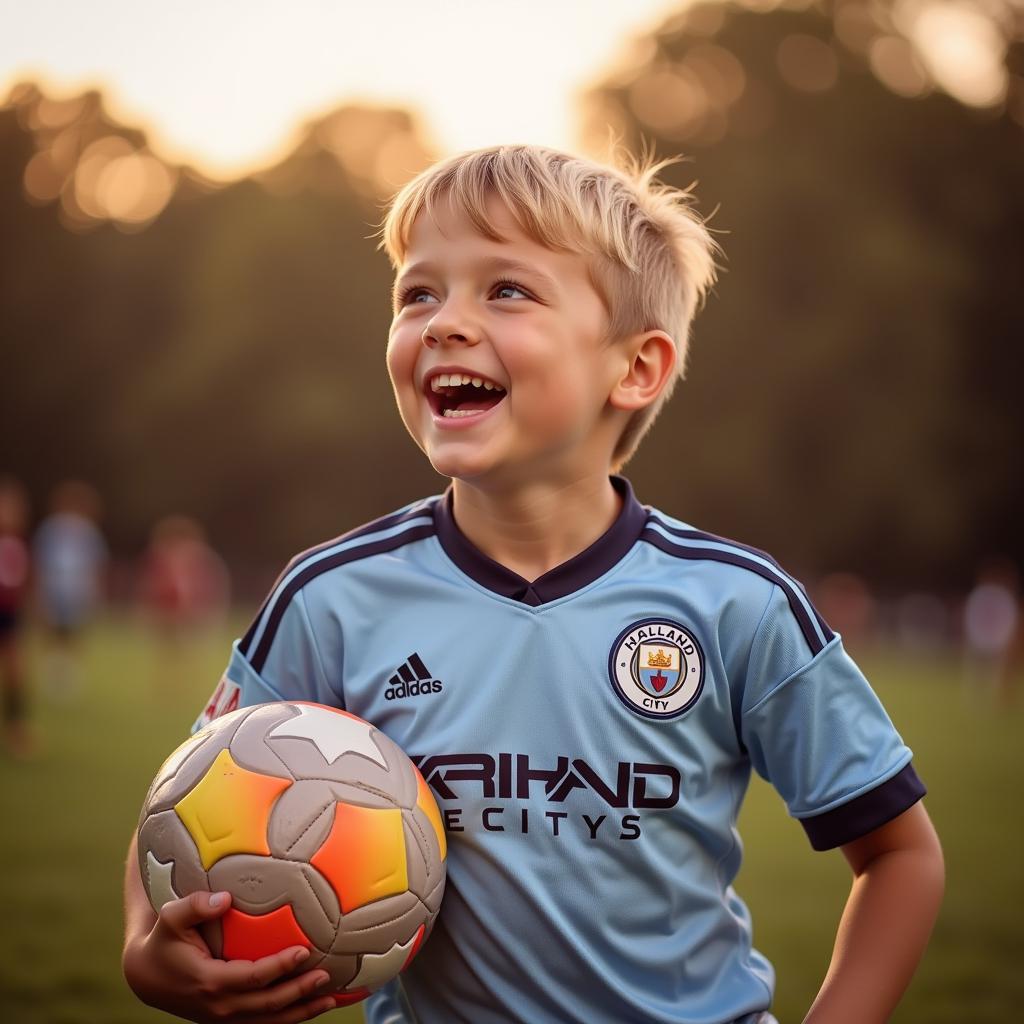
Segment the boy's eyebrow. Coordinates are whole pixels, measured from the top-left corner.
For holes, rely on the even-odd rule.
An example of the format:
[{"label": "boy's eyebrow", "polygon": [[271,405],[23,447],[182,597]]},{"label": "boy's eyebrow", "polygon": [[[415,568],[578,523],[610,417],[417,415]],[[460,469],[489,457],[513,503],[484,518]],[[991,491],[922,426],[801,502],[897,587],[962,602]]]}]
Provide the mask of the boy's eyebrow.
[{"label": "boy's eyebrow", "polygon": [[[553,290],[557,288],[556,281],[547,273],[528,263],[504,257],[495,256],[480,260],[478,266],[487,271],[524,275],[537,279],[545,286]],[[396,278],[392,292],[396,295],[402,281],[417,274],[434,272],[435,264],[425,259],[403,269],[402,273]]]}]

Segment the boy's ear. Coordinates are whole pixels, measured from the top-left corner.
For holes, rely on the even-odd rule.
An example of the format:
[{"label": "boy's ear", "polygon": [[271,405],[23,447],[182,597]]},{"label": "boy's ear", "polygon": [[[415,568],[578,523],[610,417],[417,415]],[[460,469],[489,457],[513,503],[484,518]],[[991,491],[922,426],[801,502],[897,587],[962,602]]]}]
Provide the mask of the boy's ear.
[{"label": "boy's ear", "polygon": [[627,411],[635,411],[646,407],[656,400],[675,372],[678,355],[672,339],[662,331],[652,331],[634,337],[625,342],[629,359],[627,371],[617,382],[610,393],[609,402],[614,408]]}]

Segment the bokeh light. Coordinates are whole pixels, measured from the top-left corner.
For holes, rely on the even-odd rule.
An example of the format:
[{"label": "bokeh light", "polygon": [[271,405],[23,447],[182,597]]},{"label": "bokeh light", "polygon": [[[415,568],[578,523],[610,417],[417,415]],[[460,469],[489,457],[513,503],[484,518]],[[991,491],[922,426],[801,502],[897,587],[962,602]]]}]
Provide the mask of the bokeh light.
[{"label": "bokeh light", "polygon": [[914,49],[906,39],[897,36],[883,35],[871,40],[868,51],[869,66],[878,79],[894,93],[910,98],[919,97],[929,91],[930,81]]},{"label": "bokeh light", "polygon": [[21,122],[31,132],[36,151],[26,163],[21,179],[25,197],[35,205],[58,201],[65,226],[79,231],[110,221],[123,230],[140,230],[162,213],[174,194],[180,171],[162,160],[149,149],[141,132],[126,131],[110,120],[97,93],[91,93],[69,100],[54,100],[43,95],[38,88],[27,84],[14,88],[7,102],[18,110]]},{"label": "bokeh light", "polygon": [[925,66],[940,86],[964,104],[981,107],[995,106],[1005,98],[1008,78],[1004,63],[1006,40],[992,19],[975,4],[944,0],[923,5],[912,21],[911,33]]}]

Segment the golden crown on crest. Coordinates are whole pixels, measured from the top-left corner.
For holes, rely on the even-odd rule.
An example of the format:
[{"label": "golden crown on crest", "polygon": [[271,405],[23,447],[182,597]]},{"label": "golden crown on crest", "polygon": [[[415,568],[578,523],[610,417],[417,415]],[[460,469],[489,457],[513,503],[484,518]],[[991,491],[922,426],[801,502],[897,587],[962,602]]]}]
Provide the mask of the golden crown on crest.
[{"label": "golden crown on crest", "polygon": [[656,653],[648,653],[648,667],[663,668],[672,668],[672,660],[671,656],[665,654],[663,650],[659,648]]}]

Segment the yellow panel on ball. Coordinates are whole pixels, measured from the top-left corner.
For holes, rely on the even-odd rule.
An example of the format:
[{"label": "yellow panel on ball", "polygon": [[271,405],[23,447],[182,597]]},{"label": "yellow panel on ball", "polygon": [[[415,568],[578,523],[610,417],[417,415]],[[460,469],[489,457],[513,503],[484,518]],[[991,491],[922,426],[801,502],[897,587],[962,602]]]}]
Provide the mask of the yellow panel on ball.
[{"label": "yellow panel on ball", "polygon": [[338,802],[335,807],[335,819],[328,837],[310,861],[327,879],[337,894],[342,910],[346,913],[379,899],[405,892],[408,886],[406,851],[401,811],[397,809],[379,809],[356,806]]},{"label": "yellow panel on ball", "polygon": [[236,764],[227,748],[219,754],[198,784],[173,808],[196,843],[203,867],[207,870],[222,857],[232,854],[270,855],[267,840],[267,823],[272,807],[282,792],[292,784],[292,780],[274,777],[250,771]]}]

